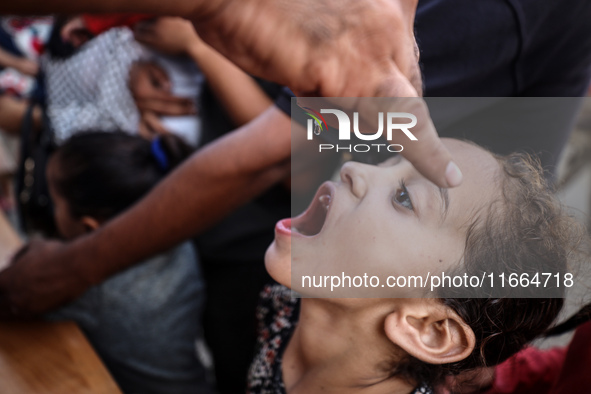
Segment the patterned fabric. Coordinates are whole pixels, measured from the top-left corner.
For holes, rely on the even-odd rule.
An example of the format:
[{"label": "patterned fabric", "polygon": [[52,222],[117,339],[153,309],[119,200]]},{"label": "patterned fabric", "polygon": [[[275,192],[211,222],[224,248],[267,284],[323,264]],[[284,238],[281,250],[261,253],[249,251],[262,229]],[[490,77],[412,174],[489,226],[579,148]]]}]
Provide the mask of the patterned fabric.
[{"label": "patterned fabric", "polygon": [[[282,377],[282,357],[299,319],[299,299],[291,297],[291,290],[281,285],[267,285],[261,293],[260,303],[257,312],[257,318],[259,325],[256,353],[249,372],[247,394],[287,394]],[[431,388],[426,385],[422,385],[414,390],[412,394],[433,394]]]},{"label": "patterned fabric", "polygon": [[281,285],[268,285],[263,289],[257,313],[258,328],[257,349],[249,374],[247,393],[255,394],[285,394],[286,392],[282,377],[281,367],[283,354],[299,318],[299,300],[292,297],[289,289]]},{"label": "patterned fabric", "polygon": [[142,56],[142,48],[134,39],[131,31],[127,28],[114,28],[96,37],[85,44],[72,56],[65,59],[59,59],[46,56],[42,57],[42,67],[46,76],[48,114],[51,120],[57,142],[60,143],[75,133],[84,130],[94,129],[108,131],[120,130],[135,134],[138,129],[139,115],[128,87],[128,78],[130,66]]}]

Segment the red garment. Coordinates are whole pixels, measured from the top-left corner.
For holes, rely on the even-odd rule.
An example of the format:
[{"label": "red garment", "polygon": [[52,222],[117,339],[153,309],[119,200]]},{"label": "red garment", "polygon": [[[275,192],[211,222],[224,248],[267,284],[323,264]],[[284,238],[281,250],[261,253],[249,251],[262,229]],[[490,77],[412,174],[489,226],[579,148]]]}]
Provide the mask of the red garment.
[{"label": "red garment", "polygon": [[156,16],[145,14],[105,14],[97,15],[83,14],[82,17],[89,31],[94,35],[98,35],[112,28],[123,26],[131,27],[137,23],[144,20],[152,19]]},{"label": "red garment", "polygon": [[578,327],[566,353],[566,357],[558,378],[549,394],[560,394],[587,393],[591,392],[591,322],[588,322]]},{"label": "red garment", "polygon": [[485,394],[564,394],[591,393],[591,321],[582,325],[577,329],[571,342],[567,348],[557,348],[546,351],[542,351],[534,348],[527,348],[500,365],[496,367],[493,387]]},{"label": "red garment", "polygon": [[566,348],[556,348],[544,351],[531,347],[525,349],[496,367],[495,372],[495,377],[492,389],[486,392],[489,394],[506,394],[510,393],[515,394],[550,394],[549,390],[557,379],[564,361],[567,352]]}]

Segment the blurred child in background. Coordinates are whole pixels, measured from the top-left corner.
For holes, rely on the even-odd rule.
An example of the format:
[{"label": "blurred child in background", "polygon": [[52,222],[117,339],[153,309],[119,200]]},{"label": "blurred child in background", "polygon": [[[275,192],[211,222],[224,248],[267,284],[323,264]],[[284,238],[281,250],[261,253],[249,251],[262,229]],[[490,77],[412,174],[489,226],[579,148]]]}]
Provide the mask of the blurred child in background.
[{"label": "blurred child in background", "polygon": [[[163,394],[210,393],[210,388],[206,378],[206,369],[196,356],[195,343],[201,336],[201,318],[204,300],[204,285],[195,251],[190,243],[186,242],[167,252],[152,258],[92,288],[76,301],[48,316],[51,320],[74,320],[79,324],[113,376],[125,393],[153,393]],[[153,187],[173,168],[191,153],[191,149],[175,135],[162,136],[150,142],[138,136],[131,136],[122,132],[90,132],[76,135],[62,145],[53,155],[48,166],[49,187],[55,208],[55,217],[59,231],[65,239],[73,239],[95,230],[136,202]]]}]

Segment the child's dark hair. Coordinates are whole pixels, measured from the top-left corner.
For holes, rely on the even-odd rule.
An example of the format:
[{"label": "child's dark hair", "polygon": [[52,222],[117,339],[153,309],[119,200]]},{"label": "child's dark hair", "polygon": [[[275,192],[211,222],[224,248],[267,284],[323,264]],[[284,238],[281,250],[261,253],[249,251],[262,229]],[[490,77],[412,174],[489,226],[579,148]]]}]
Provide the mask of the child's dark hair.
[{"label": "child's dark hair", "polygon": [[58,167],[52,183],[57,193],[67,201],[73,217],[91,216],[101,220],[107,220],[128,208],[154,187],[167,173],[190,155],[193,149],[181,139],[173,134],[161,135],[151,142],[141,137],[119,132],[111,132],[90,131],[75,135],[65,142],[53,155],[51,159]]},{"label": "child's dark hair", "polygon": [[[469,276],[487,272],[495,275],[526,272],[532,276],[536,272],[559,273],[562,278],[574,256],[581,256],[581,240],[586,236],[582,226],[566,213],[545,180],[539,161],[522,154],[513,154],[505,157],[496,157],[502,168],[497,184],[503,192],[502,199],[489,207],[468,228],[461,272],[467,272]],[[476,339],[474,350],[465,360],[442,365],[431,365],[409,356],[395,368],[394,374],[411,381],[438,384],[447,376],[501,363],[520,350],[529,342],[544,335],[556,319],[564,304],[564,286],[553,288],[548,298],[539,298],[539,289],[532,286],[513,293],[508,293],[501,298],[485,289],[478,289],[480,293],[470,298],[464,294],[457,298],[449,298],[452,294],[447,294],[440,301],[453,310],[472,328]]]}]

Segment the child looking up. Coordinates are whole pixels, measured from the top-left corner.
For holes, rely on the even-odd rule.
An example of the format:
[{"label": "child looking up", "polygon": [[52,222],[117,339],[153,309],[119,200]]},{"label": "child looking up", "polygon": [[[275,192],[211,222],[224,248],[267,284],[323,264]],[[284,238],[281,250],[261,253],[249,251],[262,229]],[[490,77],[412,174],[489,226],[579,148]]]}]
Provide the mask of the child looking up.
[{"label": "child looking up", "polygon": [[[448,376],[501,363],[551,327],[563,305],[564,285],[550,296],[535,292],[538,287],[523,288],[519,298],[489,294],[488,289],[469,297],[439,288],[426,298],[410,298],[418,293],[405,287],[378,287],[369,298],[353,298],[351,290],[341,290],[334,299],[328,291],[303,286],[301,275],[362,270],[370,275],[406,277],[444,271],[452,275],[465,273],[472,275],[538,271],[564,276],[573,251],[577,250],[581,234],[548,188],[538,165],[523,155],[495,156],[474,144],[448,139],[443,141],[465,174],[462,186],[447,190],[439,189],[425,178],[406,160],[399,156],[378,166],[349,162],[342,167],[339,182],[325,182],[319,189],[308,210],[296,218],[277,222],[274,241],[266,253],[266,267],[270,275],[282,285],[269,286],[263,293],[258,315],[260,326],[259,347],[250,371],[248,392],[252,394],[347,393],[428,393]],[[290,288],[313,298],[292,298]]]}]

